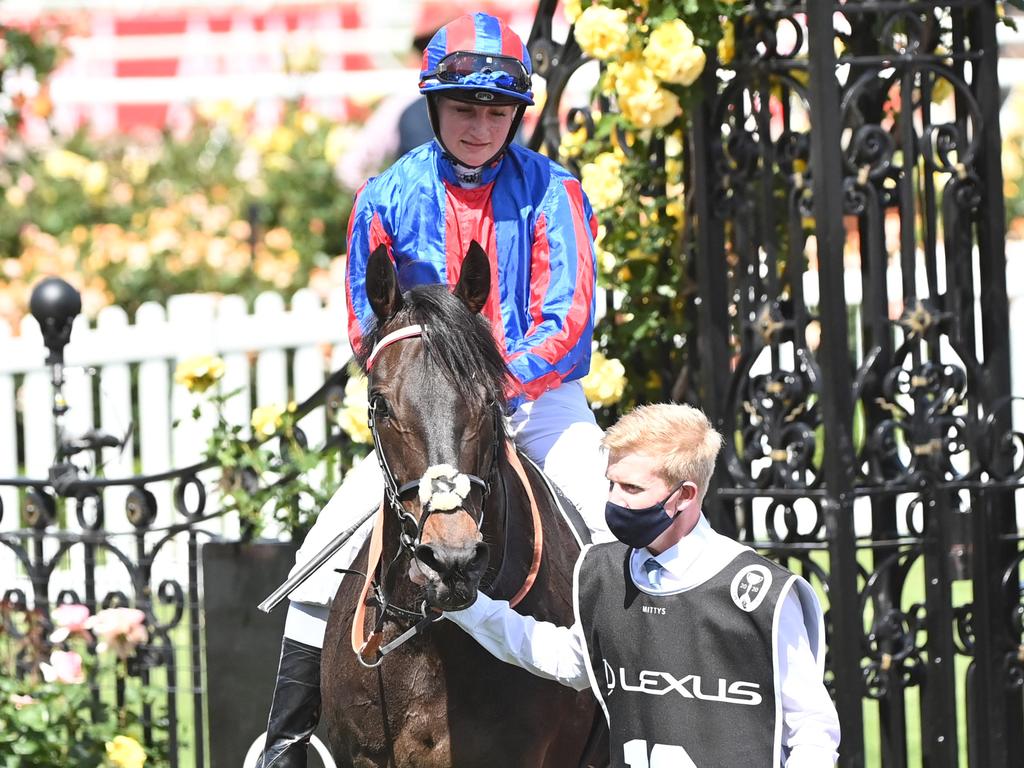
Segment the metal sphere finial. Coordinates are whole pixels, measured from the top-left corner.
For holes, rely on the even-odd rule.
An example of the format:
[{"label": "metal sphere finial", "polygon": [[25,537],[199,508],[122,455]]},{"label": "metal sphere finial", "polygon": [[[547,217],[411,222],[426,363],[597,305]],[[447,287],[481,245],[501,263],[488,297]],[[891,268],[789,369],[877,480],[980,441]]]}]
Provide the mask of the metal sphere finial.
[{"label": "metal sphere finial", "polygon": [[80,293],[67,282],[58,277],[48,277],[39,282],[32,291],[29,307],[32,314],[39,323],[43,336],[44,342],[50,353],[47,363],[58,362],[62,357],[64,347],[69,342],[73,321],[81,311],[82,306]]}]

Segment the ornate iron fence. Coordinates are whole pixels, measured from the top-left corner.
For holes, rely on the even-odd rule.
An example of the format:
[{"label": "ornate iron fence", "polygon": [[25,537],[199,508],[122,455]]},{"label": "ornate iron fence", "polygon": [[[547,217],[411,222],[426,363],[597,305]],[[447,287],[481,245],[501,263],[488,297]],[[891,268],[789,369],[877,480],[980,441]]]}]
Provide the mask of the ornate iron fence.
[{"label": "ornate iron fence", "polygon": [[[711,65],[705,73],[705,98],[689,135],[686,257],[699,298],[688,317],[665,317],[667,337],[693,323],[696,331],[687,345],[694,394],[728,440],[707,510],[715,526],[770,554],[807,577],[827,595],[828,681],[843,723],[842,764],[956,766],[965,753],[971,766],[1011,766],[1024,754],[1022,547],[1014,500],[1023,472],[1021,436],[1012,429],[1000,141],[995,7],[992,2],[756,2],[736,24],[736,57],[722,78]],[[558,148],[558,104],[565,82],[582,61],[577,45],[552,40],[553,1],[541,2],[530,45],[550,91],[533,144]],[[847,302],[844,275],[851,266],[859,270],[863,304],[853,313]],[[879,755],[864,754],[877,737]]]},{"label": "ornate iron fence", "polygon": [[[92,613],[103,608],[129,606],[144,611],[149,637],[105,685],[94,676],[90,681],[95,702],[124,708],[127,689],[140,683],[158,693],[158,700],[137,704],[147,743],[164,742],[160,750],[167,753],[169,766],[181,766],[183,753],[191,755],[195,766],[207,766],[207,689],[203,663],[217,664],[217,659],[204,659],[202,588],[199,569],[201,543],[219,537],[212,525],[226,513],[209,502],[207,492],[215,462],[207,461],[162,473],[114,479],[96,478],[72,462],[76,453],[95,452],[97,466],[101,450],[117,445],[117,438],[94,430],[81,437],[67,434],[62,421],[68,407],[63,395],[64,374],[63,351],[70,338],[72,322],[82,307],[77,293],[62,280],[50,278],[34,289],[31,308],[43,332],[52,384],[56,456],[47,478],[0,478],[0,486],[18,489],[20,509],[5,508],[0,498],[0,517],[14,515],[24,527],[0,532],[0,548],[4,563],[16,561],[15,586],[5,582],[0,602],[6,648],[13,650],[20,675],[30,673],[40,649],[37,637],[49,634],[53,609],[60,604],[84,604]],[[296,419],[323,407],[329,431],[322,451],[333,451],[347,439],[331,413],[341,404],[347,372],[343,367],[327,378],[321,388],[296,408]],[[110,531],[105,521],[104,491],[117,486],[128,487],[124,510],[131,531]],[[160,488],[170,485],[174,515],[168,516],[159,509]],[[296,426],[296,437],[303,446],[306,440]],[[188,713],[189,723],[179,722],[179,714]],[[182,733],[188,733],[189,745],[181,744]]]}]

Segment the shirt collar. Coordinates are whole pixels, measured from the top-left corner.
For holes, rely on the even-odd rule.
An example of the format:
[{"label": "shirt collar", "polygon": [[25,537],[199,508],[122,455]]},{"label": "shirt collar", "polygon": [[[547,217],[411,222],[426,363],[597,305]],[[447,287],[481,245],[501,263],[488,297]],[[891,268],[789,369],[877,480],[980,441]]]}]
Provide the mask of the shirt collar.
[{"label": "shirt collar", "polygon": [[[714,532],[706,518],[701,513],[694,528],[678,542],[655,557],[661,566],[678,578],[682,579],[690,569],[707,550],[710,539]],[[647,549],[642,551],[644,559],[652,555]]]}]

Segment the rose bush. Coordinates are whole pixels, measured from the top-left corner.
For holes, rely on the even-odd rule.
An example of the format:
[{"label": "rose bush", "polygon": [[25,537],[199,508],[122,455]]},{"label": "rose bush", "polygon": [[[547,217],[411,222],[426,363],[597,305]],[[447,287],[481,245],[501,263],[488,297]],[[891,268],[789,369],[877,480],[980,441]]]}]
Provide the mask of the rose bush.
[{"label": "rose bush", "polygon": [[[31,286],[45,275],[60,274],[82,292],[85,315],[92,316],[106,304],[116,303],[131,313],[144,301],[164,302],[169,295],[195,291],[239,294],[251,299],[266,289],[288,294],[309,285],[323,295],[340,285],[338,267],[352,195],[337,179],[333,169],[355,130],[311,111],[300,98],[287,103],[277,126],[257,127],[252,110],[221,104],[198,104],[190,130],[149,136],[94,136],[87,125],[70,137],[50,130],[45,142],[13,130],[33,105],[5,79],[0,79],[0,143],[5,159],[0,164],[0,317],[15,327],[26,312]],[[60,27],[28,32],[0,26],[0,65],[30,72],[34,61],[39,81],[31,90],[40,92],[61,51]],[[47,117],[35,110],[33,119]]]},{"label": "rose bush", "polygon": [[239,391],[223,392],[220,385],[226,367],[220,358],[204,355],[181,361],[175,371],[175,381],[196,396],[191,416],[196,419],[211,411],[213,426],[203,455],[219,467],[220,509],[238,513],[247,535],[259,535],[271,520],[290,533],[293,539],[300,541],[332,494],[342,473],[359,457],[366,453],[370,439],[366,418],[366,380],[351,374],[346,384],[344,398],[340,404],[328,403],[328,411],[352,440],[327,447],[308,446],[296,425],[301,415],[295,402],[270,404],[253,408],[247,425],[228,422],[225,406]]},{"label": "rose bush", "polygon": [[[49,618],[54,628],[48,639],[43,631],[45,623],[39,612],[16,612],[4,604],[0,606],[0,753],[0,765],[45,768],[142,768],[148,762],[157,766],[166,758],[166,741],[142,745],[142,726],[137,717],[143,699],[153,707],[155,700],[152,692],[139,684],[128,684],[127,661],[148,639],[143,611],[118,607],[101,610],[92,616],[86,606],[68,604],[55,607]],[[121,704],[106,704],[102,691],[116,679],[120,680]],[[154,732],[166,731],[166,720],[159,718],[149,722]],[[25,630],[16,636],[10,629],[21,624]],[[95,642],[99,657],[88,651]]]},{"label": "rose bush", "polygon": [[560,144],[560,159],[578,172],[599,220],[597,256],[600,284],[616,291],[595,334],[601,354],[596,355],[584,386],[602,421],[612,421],[621,410],[639,402],[680,398],[686,334],[687,276],[684,242],[685,156],[690,114],[701,97],[701,78],[720,50],[732,55],[732,21],[743,8],[725,0],[698,3],[693,0],[579,0],[565,4],[566,19],[574,23],[574,37],[586,55],[602,63],[590,121],[582,118],[568,125]]}]

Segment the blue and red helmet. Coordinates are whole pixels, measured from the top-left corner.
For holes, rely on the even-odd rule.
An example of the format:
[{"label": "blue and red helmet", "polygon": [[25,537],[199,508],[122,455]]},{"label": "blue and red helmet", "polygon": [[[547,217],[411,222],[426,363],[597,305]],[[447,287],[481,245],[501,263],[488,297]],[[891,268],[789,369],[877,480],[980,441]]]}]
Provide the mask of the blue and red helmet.
[{"label": "blue and red helmet", "polygon": [[441,28],[435,33],[423,54],[419,86],[420,92],[425,95],[440,94],[472,103],[533,105],[530,80],[532,68],[527,48],[519,36],[497,17],[480,12],[458,17]]}]

